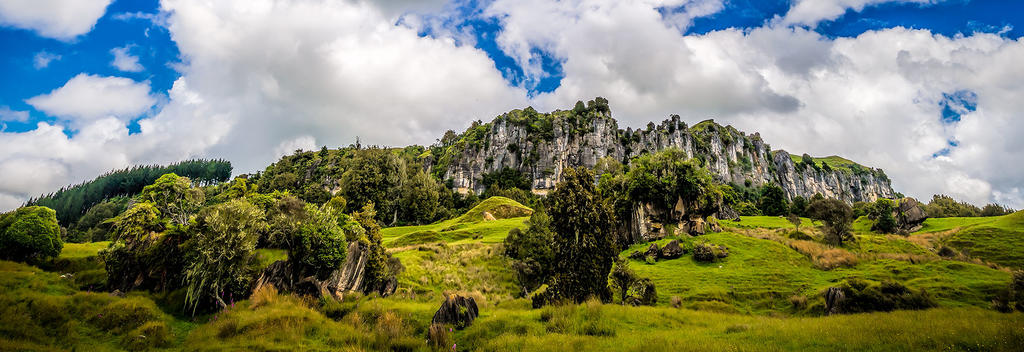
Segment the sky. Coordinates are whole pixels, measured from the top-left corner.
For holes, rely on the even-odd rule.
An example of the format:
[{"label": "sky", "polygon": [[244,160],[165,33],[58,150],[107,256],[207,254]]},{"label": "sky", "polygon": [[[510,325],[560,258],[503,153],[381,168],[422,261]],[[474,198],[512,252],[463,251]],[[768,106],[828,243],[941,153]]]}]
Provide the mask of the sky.
[{"label": "sky", "polygon": [[605,97],[621,127],[640,127],[676,113],[691,124],[710,118],[750,133],[757,132],[774,148],[817,156],[837,155],[887,171],[896,190],[924,201],[939,193],[980,205],[993,202],[1024,209],[1024,49],[1024,2],[1003,0],[379,0],[0,0],[0,199],[0,211],[12,210],[32,197],[93,178],[109,170],[140,164],[163,164],[193,158],[222,158],[232,161],[236,174],[257,171],[292,150],[345,146],[355,142],[395,146],[432,144],[447,130],[463,131],[473,120],[489,120],[505,111],[530,105],[541,111],[570,108],[576,101]]}]

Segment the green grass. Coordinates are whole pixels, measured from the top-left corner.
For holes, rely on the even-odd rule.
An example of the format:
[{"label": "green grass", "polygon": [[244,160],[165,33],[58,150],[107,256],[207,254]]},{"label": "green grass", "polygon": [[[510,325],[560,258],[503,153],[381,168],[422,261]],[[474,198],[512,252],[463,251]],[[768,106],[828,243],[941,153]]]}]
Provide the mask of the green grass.
[{"label": "green grass", "polygon": [[484,212],[490,213],[496,219],[503,219],[528,216],[532,214],[533,210],[509,198],[499,196],[495,196],[484,200],[464,214],[454,219],[454,224],[469,223],[476,223],[484,220]]},{"label": "green grass", "polygon": [[846,350],[869,351],[972,350],[1016,351],[1024,340],[1024,314],[1004,314],[978,309],[940,309],[863,314],[812,318],[780,318],[694,311],[664,307],[625,307],[614,305],[585,304],[576,306],[553,307],[536,310],[498,309],[484,312],[472,326],[456,335],[455,341],[460,349],[490,351],[557,351],[580,350],[653,351],[784,351],[795,350],[823,351]]},{"label": "green grass", "polygon": [[[778,242],[725,232],[700,236],[701,240],[729,247],[729,256],[716,263],[702,263],[694,261],[690,256],[647,264],[643,261],[631,260],[630,265],[639,276],[650,278],[656,285],[659,305],[668,305],[672,296],[679,296],[686,306],[691,308],[751,314],[820,314],[821,292],[848,278],[859,278],[872,281],[895,280],[905,283],[908,287],[925,289],[934,296],[941,305],[952,307],[966,306],[987,307],[994,294],[1009,284],[1009,273],[980,265],[953,261],[935,260],[915,264],[908,261],[885,259],[863,260],[851,268],[820,270],[804,255]],[[923,253],[923,249],[907,241],[883,236],[863,236],[855,250],[870,253]],[[789,298],[795,295],[807,296],[812,308],[808,311],[797,311],[790,306]],[[650,244],[636,244],[620,254],[626,256],[634,250],[644,251]],[[682,242],[693,242],[691,238],[683,237]],[[670,240],[665,239],[657,242],[662,245]]]},{"label": "green grass", "polygon": [[65,243],[59,256],[59,258],[84,258],[98,255],[99,251],[108,247],[111,241],[102,241],[100,242],[74,243]]},{"label": "green grass", "polygon": [[[444,242],[452,244],[481,242],[486,243],[501,243],[512,228],[525,228],[525,222],[532,213],[531,209],[505,197],[492,197],[482,202],[466,213],[456,218],[427,225],[393,227],[382,229],[381,234],[384,245],[388,247],[401,247],[420,244]],[[484,221],[483,216],[484,211],[490,213],[497,220]]]},{"label": "green grass", "polygon": [[[744,228],[791,229],[795,226],[784,217],[778,216],[742,216],[740,221],[722,220],[718,220],[722,226]],[[806,218],[801,218],[801,230],[811,228],[814,222],[810,219]]]},{"label": "green grass", "polygon": [[[850,175],[853,171],[853,168],[858,167],[865,170],[869,170],[868,168],[850,160],[834,155],[833,156],[821,157],[813,157],[815,164],[820,168],[823,163],[828,163],[829,167],[835,170],[844,172]],[[791,160],[795,163],[802,162],[802,155],[790,154]]]},{"label": "green grass", "polygon": [[1015,213],[996,217],[960,218],[943,218],[927,219],[922,229],[912,235],[919,235],[933,233],[952,232],[947,238],[940,239],[941,242],[955,248],[968,256],[1007,267],[1018,269],[1024,268],[1024,211],[1019,211]]},{"label": "green grass", "polygon": [[256,250],[256,257],[259,262],[259,267],[264,268],[277,261],[283,260],[287,260],[288,255],[288,251],[284,249],[261,248]]},{"label": "green grass", "polygon": [[947,218],[927,218],[920,229],[913,234],[940,232],[953,230],[959,228],[965,228],[975,225],[989,223],[997,220],[998,217],[951,217]]}]

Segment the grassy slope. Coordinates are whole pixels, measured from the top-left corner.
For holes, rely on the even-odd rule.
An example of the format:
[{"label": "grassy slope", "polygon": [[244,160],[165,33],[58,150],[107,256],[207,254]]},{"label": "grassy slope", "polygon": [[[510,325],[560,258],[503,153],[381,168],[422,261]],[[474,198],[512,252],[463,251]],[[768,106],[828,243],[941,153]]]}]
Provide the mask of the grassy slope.
[{"label": "grassy slope", "polygon": [[[392,250],[406,268],[400,277],[399,293],[389,298],[357,298],[347,302],[322,303],[303,301],[287,295],[272,295],[239,302],[237,308],[194,322],[160,312],[147,295],[133,294],[126,298],[78,292],[66,279],[19,264],[0,262],[0,296],[4,309],[22,309],[4,313],[0,349],[85,346],[89,350],[113,350],[129,348],[131,329],[102,330],[86,313],[125,301],[148,313],[144,320],[167,334],[165,348],[199,350],[360,350],[397,349],[425,350],[426,328],[444,293],[458,290],[479,299],[482,315],[472,327],[454,334],[459,349],[498,350],[564,350],[569,349],[658,350],[838,350],[928,350],[949,349],[1014,350],[1024,342],[1024,313],[1001,314],[985,309],[993,291],[1006,287],[1009,274],[980,265],[936,259],[918,263],[886,259],[865,260],[852,267],[826,271],[815,268],[807,257],[781,243],[729,232],[705,235],[701,239],[730,247],[730,256],[715,264],[696,263],[689,256],[650,265],[635,260],[630,263],[639,275],[653,278],[659,295],[658,307],[625,307],[592,303],[530,310],[528,300],[511,298],[517,290],[508,261],[500,253],[500,243],[509,229],[521,226],[525,217],[494,221],[444,222],[431,225],[384,229],[386,243],[394,245],[407,236],[431,230],[442,236],[416,245],[403,245]],[[872,280],[896,279],[911,287],[927,289],[941,303],[938,309],[825,317],[772,317],[820,313],[820,290],[852,276]],[[857,244],[846,249],[860,253],[927,253],[923,248],[898,236],[859,235]],[[723,225],[758,227],[781,234],[793,229],[786,219],[771,217],[744,217],[740,223]],[[54,322],[51,310],[27,307],[25,296],[44,295],[52,307],[82,306],[67,313],[84,315]],[[66,246],[63,259],[89,258],[105,244]],[[788,302],[791,295],[807,295],[810,307],[796,312]],[[1019,226],[1012,218],[990,224],[993,229],[1012,230]],[[688,310],[668,307],[671,296],[680,296]],[[40,337],[49,331],[67,332],[67,340]],[[38,324],[29,326],[10,321],[28,315]],[[269,261],[284,255],[277,251],[262,251]],[[623,252],[646,249],[649,244],[638,244]]]},{"label": "grassy slope", "polygon": [[[450,243],[471,243],[475,242],[500,243],[512,228],[521,227],[533,210],[513,200],[503,197],[492,197],[485,200],[466,213],[456,218],[428,225],[396,227],[382,229],[382,240],[385,245],[391,247],[399,247],[419,244],[441,242]],[[497,219],[493,221],[483,221],[485,211]]]},{"label": "grassy slope", "polygon": [[[657,288],[659,305],[668,305],[672,296],[679,296],[687,306],[693,308],[758,314],[775,313],[794,313],[788,299],[795,294],[809,297],[812,315],[821,309],[814,304],[820,302],[821,291],[847,278],[860,278],[874,281],[895,280],[903,282],[910,287],[927,289],[944,307],[969,306],[988,307],[990,298],[998,289],[1006,287],[1009,281],[1009,273],[979,265],[960,262],[936,260],[915,264],[906,261],[883,259],[863,261],[852,267],[823,270],[816,268],[807,257],[783,244],[732,233],[725,232],[701,236],[707,242],[728,246],[730,255],[718,263],[698,263],[689,256],[647,264],[643,261],[631,260],[631,267],[639,276],[651,278]],[[890,253],[901,246],[889,244],[875,244],[873,248],[885,248],[881,252]],[[635,250],[644,251],[649,244],[637,244],[620,254],[624,256]],[[861,238],[861,246],[866,246],[867,238]],[[905,242],[915,250],[920,250],[915,245]],[[670,239],[658,240],[660,246]],[[681,238],[685,242],[691,242],[691,238]]]},{"label": "grassy slope", "polygon": [[1001,265],[1018,269],[1024,268],[1024,210],[1008,215],[992,218],[992,221],[977,223],[953,234],[948,240],[948,244],[968,254],[972,257],[981,259]]}]

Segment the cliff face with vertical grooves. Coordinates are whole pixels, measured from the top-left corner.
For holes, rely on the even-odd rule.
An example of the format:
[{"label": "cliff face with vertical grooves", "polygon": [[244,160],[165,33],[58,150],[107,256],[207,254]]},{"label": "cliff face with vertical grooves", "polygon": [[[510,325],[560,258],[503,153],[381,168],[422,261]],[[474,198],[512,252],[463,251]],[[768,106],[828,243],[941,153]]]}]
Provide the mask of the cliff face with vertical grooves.
[{"label": "cliff face with vertical grooves", "polygon": [[789,199],[800,195],[808,199],[816,193],[850,202],[896,197],[883,170],[865,167],[838,157],[821,158],[812,163],[803,162],[781,150],[773,150],[755,133],[748,135],[729,126],[720,126],[710,119],[688,127],[676,114],[656,125],[652,122],[644,129],[619,129],[604,99],[599,98],[585,105],[578,103],[574,109],[543,114],[530,109],[509,111],[488,123],[477,122],[461,135],[447,134],[433,150],[432,158],[433,172],[459,190],[480,192],[484,191],[483,175],[507,168],[516,169],[531,179],[533,191],[541,194],[554,187],[565,168],[581,166],[594,167],[601,158],[610,157],[625,163],[632,157],[669,148],[678,148],[692,158],[700,159],[719,182],[755,186],[773,183],[784,189]]}]

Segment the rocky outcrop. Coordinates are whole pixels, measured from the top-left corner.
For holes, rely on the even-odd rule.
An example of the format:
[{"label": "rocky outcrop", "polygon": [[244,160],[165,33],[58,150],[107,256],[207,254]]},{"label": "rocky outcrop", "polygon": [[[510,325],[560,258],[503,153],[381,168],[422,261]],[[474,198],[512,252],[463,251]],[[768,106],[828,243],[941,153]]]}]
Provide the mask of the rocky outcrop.
[{"label": "rocky outcrop", "polygon": [[681,246],[678,240],[673,240],[668,243],[661,249],[660,258],[665,259],[674,259],[680,257],[687,252]]},{"label": "rocky outcrop", "polygon": [[[757,133],[748,135],[729,126],[721,126],[708,119],[689,128],[676,114],[657,125],[650,123],[645,130],[619,129],[605,102],[599,99],[584,109],[539,114],[531,110],[515,110],[497,117],[491,123],[477,124],[463,135],[460,142],[441,147],[448,148],[444,159],[427,163],[442,169],[436,173],[458,190],[484,192],[483,175],[507,168],[515,169],[528,177],[535,192],[544,193],[556,185],[563,169],[579,166],[594,167],[600,159],[607,157],[626,162],[632,157],[669,148],[679,148],[690,157],[704,160],[707,167],[719,182],[755,186],[772,183],[780,185],[790,199],[799,196],[810,198],[816,193],[850,202],[892,198],[894,193],[884,172],[850,163],[828,167],[795,163],[786,151],[772,150]],[[719,218],[734,218],[733,214],[720,214]]]},{"label": "rocky outcrop", "polygon": [[293,292],[304,295],[320,296],[329,295],[338,299],[348,292],[360,292],[365,293],[376,292],[384,296],[392,295],[397,287],[397,266],[402,265],[395,259],[389,262],[390,274],[385,282],[377,287],[367,287],[366,282],[366,264],[369,258],[368,245],[358,242],[351,242],[348,247],[346,259],[342,266],[334,271],[324,280],[320,280],[315,277],[302,277],[301,273],[296,273],[288,261],[277,261],[265,268],[258,278],[254,287],[254,292],[267,284],[286,292]]},{"label": "rocky outcrop", "polygon": [[474,298],[457,295],[449,295],[446,299],[435,313],[430,324],[448,324],[453,325],[456,329],[461,329],[469,326],[479,314],[478,308]]},{"label": "rocky outcrop", "polygon": [[825,315],[830,315],[842,313],[842,306],[845,299],[845,295],[842,289],[838,287],[831,287],[826,290],[824,295],[825,301]]},{"label": "rocky outcrop", "polygon": [[898,232],[904,234],[916,231],[921,229],[925,220],[927,219],[927,215],[921,203],[912,198],[907,197],[899,200],[894,216],[896,223]]}]

